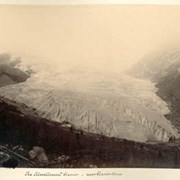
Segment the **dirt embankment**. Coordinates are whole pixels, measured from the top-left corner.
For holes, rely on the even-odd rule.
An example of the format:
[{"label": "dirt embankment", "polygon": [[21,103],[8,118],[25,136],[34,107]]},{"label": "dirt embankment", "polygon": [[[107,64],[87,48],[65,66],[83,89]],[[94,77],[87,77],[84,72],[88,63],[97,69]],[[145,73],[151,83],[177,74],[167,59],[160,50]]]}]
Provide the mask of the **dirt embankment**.
[{"label": "dirt embankment", "polygon": [[8,143],[16,145],[21,144],[25,146],[30,150],[34,146],[40,146],[45,149],[49,157],[57,157],[62,154],[70,155],[76,162],[75,167],[82,167],[87,162],[95,164],[99,167],[168,167],[180,167],[180,152],[178,142],[154,144],[148,143],[140,143],[97,135],[93,134],[86,134],[81,131],[76,130],[72,127],[64,127],[64,125],[38,117],[34,112],[27,107],[21,104],[16,104],[16,103],[5,99],[1,99],[0,104],[0,141],[4,144]]}]

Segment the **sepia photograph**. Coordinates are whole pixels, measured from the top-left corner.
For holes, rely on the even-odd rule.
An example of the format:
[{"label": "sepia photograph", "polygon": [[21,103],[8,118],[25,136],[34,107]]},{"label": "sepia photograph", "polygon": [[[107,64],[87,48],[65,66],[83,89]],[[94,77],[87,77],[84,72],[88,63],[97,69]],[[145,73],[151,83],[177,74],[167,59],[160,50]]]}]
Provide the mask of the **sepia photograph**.
[{"label": "sepia photograph", "polygon": [[180,22],[180,5],[110,4],[86,5],[82,4],[74,5],[4,5],[0,4],[0,168],[61,168],[65,169],[90,168],[167,168],[180,168]]}]

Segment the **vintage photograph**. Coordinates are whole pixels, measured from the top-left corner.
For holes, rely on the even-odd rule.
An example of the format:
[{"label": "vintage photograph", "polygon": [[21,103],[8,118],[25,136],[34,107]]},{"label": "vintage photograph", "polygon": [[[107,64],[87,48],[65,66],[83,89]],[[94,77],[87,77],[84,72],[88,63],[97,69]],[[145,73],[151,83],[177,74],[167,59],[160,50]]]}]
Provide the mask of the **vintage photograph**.
[{"label": "vintage photograph", "polygon": [[133,168],[180,168],[180,22],[180,5],[104,5],[0,5],[0,168],[7,168]]}]

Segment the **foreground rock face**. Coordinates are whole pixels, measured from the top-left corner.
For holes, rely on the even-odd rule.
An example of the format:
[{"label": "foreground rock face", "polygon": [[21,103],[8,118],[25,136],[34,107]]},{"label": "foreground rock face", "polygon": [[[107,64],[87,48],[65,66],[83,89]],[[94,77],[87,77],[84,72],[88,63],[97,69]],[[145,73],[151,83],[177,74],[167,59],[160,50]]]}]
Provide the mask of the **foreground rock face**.
[{"label": "foreground rock face", "polygon": [[22,144],[27,145],[33,148],[35,146],[39,146],[44,148],[47,154],[57,152],[63,154],[68,154],[71,156],[76,156],[81,159],[88,155],[94,157],[93,159],[99,158],[97,162],[92,162],[90,163],[95,164],[99,167],[168,167],[180,167],[180,157],[179,142],[169,143],[154,144],[140,143],[124,140],[114,138],[110,138],[89,133],[84,133],[75,129],[71,127],[64,127],[59,123],[54,122],[43,119],[38,116],[31,110],[24,105],[18,104],[8,100],[2,100],[1,98],[0,105],[1,109],[0,114],[1,119],[0,124],[0,142],[7,142],[15,144]]}]

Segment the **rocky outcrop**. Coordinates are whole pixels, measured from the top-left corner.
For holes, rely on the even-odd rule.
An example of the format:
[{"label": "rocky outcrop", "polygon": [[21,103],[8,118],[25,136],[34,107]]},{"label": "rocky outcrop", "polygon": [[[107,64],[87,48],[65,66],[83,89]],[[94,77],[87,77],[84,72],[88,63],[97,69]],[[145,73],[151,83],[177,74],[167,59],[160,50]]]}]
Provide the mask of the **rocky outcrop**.
[{"label": "rocky outcrop", "polygon": [[27,73],[20,70],[21,69],[16,68],[16,65],[20,63],[21,62],[19,58],[12,59],[11,55],[7,53],[3,53],[5,54],[0,54],[0,87],[7,86],[11,84],[14,84],[24,82],[30,77],[30,74]]},{"label": "rocky outcrop", "polygon": [[20,82],[25,82],[30,76],[23,72],[9,65],[0,65],[0,87],[6,86],[11,84],[22,83]]}]

